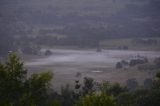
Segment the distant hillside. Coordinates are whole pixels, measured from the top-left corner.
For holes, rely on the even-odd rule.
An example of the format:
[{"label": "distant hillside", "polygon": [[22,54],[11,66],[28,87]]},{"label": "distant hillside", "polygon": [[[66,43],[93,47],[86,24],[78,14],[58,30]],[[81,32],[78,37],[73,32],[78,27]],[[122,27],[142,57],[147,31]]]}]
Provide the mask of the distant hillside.
[{"label": "distant hillside", "polygon": [[[43,42],[42,35],[46,39],[51,36],[56,37],[54,36],[59,36],[58,38],[54,38],[54,44],[67,45],[78,45],[82,46],[85,45],[98,46],[100,41],[111,38],[126,38],[149,37],[160,37],[160,13],[159,15],[160,7],[160,0],[0,0],[0,38],[3,39],[7,35],[9,39],[13,37],[17,39],[21,36],[27,36],[34,37],[39,36]],[[50,42],[53,41],[49,38]],[[62,37],[64,39],[58,39]],[[23,38],[19,39],[23,41]],[[2,44],[5,45],[5,42]]]}]

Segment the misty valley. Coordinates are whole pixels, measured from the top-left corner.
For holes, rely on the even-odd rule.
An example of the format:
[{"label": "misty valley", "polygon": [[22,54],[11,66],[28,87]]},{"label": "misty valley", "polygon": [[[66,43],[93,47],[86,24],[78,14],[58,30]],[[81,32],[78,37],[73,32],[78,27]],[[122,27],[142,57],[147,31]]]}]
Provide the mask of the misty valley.
[{"label": "misty valley", "polygon": [[[156,71],[140,71],[137,69],[132,69],[131,70],[129,66],[128,69],[121,68],[123,69],[116,69],[116,63],[123,60],[129,61],[129,60],[143,57],[147,57],[151,62],[156,58],[160,57],[160,52],[158,51],[142,51],[122,50],[102,50],[101,52],[97,52],[96,49],[84,50],[61,49],[51,49],[49,50],[53,53],[49,56],[42,56],[36,57],[32,56],[28,61],[25,61],[25,66],[32,69],[31,73],[37,72],[42,70],[51,71],[53,72],[55,76],[53,84],[55,84],[54,86],[59,88],[60,87],[65,84],[70,83],[74,83],[75,80],[78,79],[82,80],[83,78],[88,76],[93,78],[97,81],[101,81],[105,80],[113,82],[118,82],[124,84],[129,79],[136,78],[142,85],[143,83],[142,82],[147,78],[153,78],[153,77],[156,73]],[[45,54],[46,49],[42,49],[42,53]],[[77,73],[81,74],[78,78],[77,75],[76,77]],[[131,71],[128,70],[130,69]],[[138,72],[139,74],[136,73]]]},{"label": "misty valley", "polygon": [[160,13],[160,0],[0,0],[0,106],[160,106]]}]

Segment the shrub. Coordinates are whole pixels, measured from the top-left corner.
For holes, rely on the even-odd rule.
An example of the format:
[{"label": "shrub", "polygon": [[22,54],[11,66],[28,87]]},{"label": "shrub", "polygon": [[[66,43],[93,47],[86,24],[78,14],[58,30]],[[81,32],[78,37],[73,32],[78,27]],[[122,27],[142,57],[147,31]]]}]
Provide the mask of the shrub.
[{"label": "shrub", "polygon": [[101,94],[94,94],[86,95],[86,96],[81,98],[76,104],[75,106],[116,106],[116,103],[113,97],[105,94],[103,93]]},{"label": "shrub", "polygon": [[52,55],[52,51],[48,50],[46,50],[45,53],[46,56],[48,56]]},{"label": "shrub", "polygon": [[117,62],[116,67],[118,69],[124,68],[123,67],[123,66],[121,62]]},{"label": "shrub", "polygon": [[156,68],[160,68],[160,57],[159,57],[155,59],[154,62],[156,66]]},{"label": "shrub", "polygon": [[132,59],[129,64],[131,66],[135,66],[139,64],[143,64],[146,63],[145,60],[141,59]]},{"label": "shrub", "polygon": [[131,90],[135,90],[138,86],[138,81],[137,83],[136,79],[132,78],[134,79],[129,79],[126,81],[128,89]]}]

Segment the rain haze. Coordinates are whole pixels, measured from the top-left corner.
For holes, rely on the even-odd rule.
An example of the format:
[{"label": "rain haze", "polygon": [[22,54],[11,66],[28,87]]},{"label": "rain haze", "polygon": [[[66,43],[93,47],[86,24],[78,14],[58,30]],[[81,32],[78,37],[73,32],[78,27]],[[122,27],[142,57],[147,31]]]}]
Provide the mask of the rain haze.
[{"label": "rain haze", "polygon": [[[9,0],[0,0],[0,29],[1,37],[2,41],[0,46],[1,54],[5,56],[8,51],[15,51],[21,54],[25,61],[26,66],[50,66],[54,65],[55,69],[51,68],[50,70],[58,71],[55,64],[61,65],[66,64],[72,64],[64,68],[68,68],[75,67],[75,71],[80,71],[87,72],[86,68],[79,70],[79,66],[83,67],[91,65],[92,69],[93,67],[99,65],[105,67],[114,66],[116,62],[120,61],[124,59],[130,59],[139,55],[150,57],[154,58],[158,56],[160,47],[159,44],[160,15],[158,14],[160,8],[158,0],[89,0],[22,0],[24,1],[18,0],[11,1]],[[102,53],[97,52],[97,48],[98,49],[102,50]],[[31,58],[25,58],[29,56]]]},{"label": "rain haze", "polygon": [[[83,83],[84,78],[91,78],[97,83],[101,83],[108,80],[111,83],[118,83],[124,86],[129,86],[127,81],[133,80],[136,81],[138,87],[143,86],[146,79],[154,80],[154,79],[159,71],[160,61],[160,0],[0,0],[0,63],[5,63],[8,56],[12,53],[19,57],[21,61],[23,61],[24,68],[27,69],[27,77],[32,77],[32,74],[37,74],[45,72],[49,72],[53,73],[53,78],[51,81],[51,87],[56,91],[60,92],[60,88],[69,84],[72,90],[76,84]],[[66,106],[73,106],[71,105],[63,105]]]}]

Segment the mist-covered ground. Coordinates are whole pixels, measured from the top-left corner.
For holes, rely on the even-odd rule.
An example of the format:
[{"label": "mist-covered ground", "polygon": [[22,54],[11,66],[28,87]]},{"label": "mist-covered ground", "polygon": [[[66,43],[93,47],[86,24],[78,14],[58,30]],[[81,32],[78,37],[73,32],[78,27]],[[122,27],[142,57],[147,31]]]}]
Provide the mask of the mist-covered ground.
[{"label": "mist-covered ground", "polygon": [[[123,70],[123,71],[116,70],[115,67],[116,63],[122,60],[129,60],[137,57],[138,56],[143,56],[147,57],[150,61],[155,58],[159,56],[160,56],[160,52],[158,50],[157,52],[153,51],[138,51],[118,50],[102,50],[102,52],[96,52],[96,50],[77,50],[57,49],[51,49],[53,53],[53,55],[44,57],[40,57],[35,59],[33,58],[28,61],[25,61],[25,66],[29,68],[30,69],[29,73],[36,73],[44,71],[50,71],[54,73],[54,80],[53,78],[54,83],[53,83],[56,88],[66,84],[68,83],[71,84],[77,79],[81,79],[86,76],[91,77],[98,81],[109,80],[107,81],[115,82],[119,82],[124,84],[126,80],[132,78],[136,78],[141,84],[145,78],[152,78],[154,74],[155,73],[151,74],[150,75],[148,71],[138,71],[134,69],[131,69],[127,71]],[[80,73],[78,77],[77,73]]]}]

